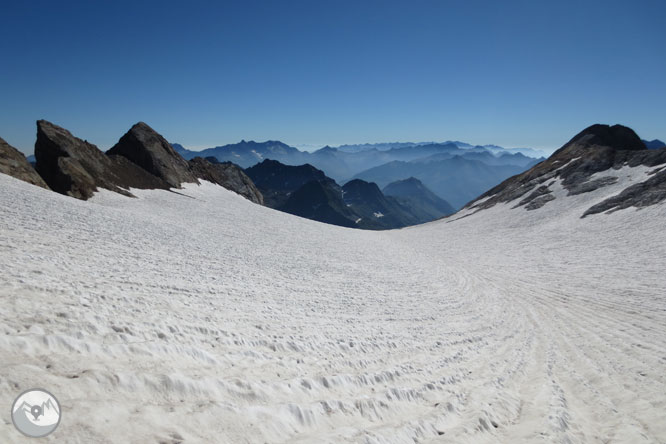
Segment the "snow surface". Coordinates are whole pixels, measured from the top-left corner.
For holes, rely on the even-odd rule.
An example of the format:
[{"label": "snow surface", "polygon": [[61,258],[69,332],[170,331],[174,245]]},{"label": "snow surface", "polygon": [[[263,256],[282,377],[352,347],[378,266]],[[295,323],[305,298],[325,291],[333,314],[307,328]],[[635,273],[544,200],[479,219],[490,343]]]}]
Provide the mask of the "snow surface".
[{"label": "snow surface", "polygon": [[44,387],[57,397],[62,407],[62,424],[45,442],[90,443],[212,442],[231,443],[375,443],[666,442],[666,204],[580,218],[588,207],[619,191],[621,183],[579,196],[567,196],[553,184],[557,199],[538,210],[512,209],[513,202],[408,229],[380,232],[356,230],[322,224],[259,206],[209,182],[174,192],[133,190],[136,200],[103,190],[85,203],[0,175],[0,407],[0,443],[27,442],[12,426],[9,411],[15,396],[29,387]]}]

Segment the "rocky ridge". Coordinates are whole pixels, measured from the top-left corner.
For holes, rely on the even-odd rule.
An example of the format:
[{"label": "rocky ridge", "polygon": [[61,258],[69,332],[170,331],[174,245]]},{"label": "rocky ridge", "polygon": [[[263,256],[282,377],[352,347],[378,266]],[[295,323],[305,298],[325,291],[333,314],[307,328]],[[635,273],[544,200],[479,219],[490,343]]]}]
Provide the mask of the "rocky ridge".
[{"label": "rocky ridge", "polygon": [[587,193],[615,183],[618,179],[610,175],[592,178],[606,171],[619,169],[625,166],[632,167],[642,166],[655,167],[652,178],[628,188],[618,195],[610,198],[588,209],[582,216],[633,206],[639,207],[653,204],[666,199],[666,149],[648,149],[634,131],[622,125],[608,125],[596,124],[587,128],[575,136],[549,158],[521,174],[511,177],[470,203],[465,208],[480,210],[489,208],[499,203],[520,199],[514,207],[524,207],[528,210],[535,210],[555,199],[550,187],[558,179],[569,195]]},{"label": "rocky ridge", "polygon": [[263,197],[241,168],[231,163],[212,163],[201,158],[187,163],[163,137],[143,122],[136,123],[119,141],[114,147],[105,153],[96,146],[75,136],[66,129],[45,120],[38,120],[37,125],[37,140],[35,144],[34,168],[21,153],[0,139],[0,173],[8,174],[30,183],[85,201],[101,188],[132,197],[131,189],[163,189],[180,188],[183,183],[198,183],[198,179],[208,180],[236,192],[256,203],[263,204]]}]

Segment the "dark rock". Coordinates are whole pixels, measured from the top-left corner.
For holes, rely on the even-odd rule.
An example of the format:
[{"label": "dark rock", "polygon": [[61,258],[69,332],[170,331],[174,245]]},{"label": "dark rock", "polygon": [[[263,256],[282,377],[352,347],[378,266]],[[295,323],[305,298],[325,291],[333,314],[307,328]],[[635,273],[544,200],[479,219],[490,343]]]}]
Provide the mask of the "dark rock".
[{"label": "dark rock", "polygon": [[334,180],[326,176],[324,172],[308,164],[297,166],[286,165],[274,160],[266,160],[244,171],[250,178],[261,192],[263,196],[265,204],[272,208],[278,208],[285,204],[289,197],[289,195],[309,182],[324,182],[334,187],[338,187]]},{"label": "dark rock", "polygon": [[195,175],[191,172],[188,164],[163,137],[142,121],[132,127],[119,141],[114,147],[107,151],[107,155],[116,155],[123,156],[150,173],[164,180],[171,187],[180,188],[182,183],[191,182],[198,183]]},{"label": "dark rock", "polygon": [[639,208],[649,206],[660,202],[666,199],[666,169],[662,169],[645,181],[628,187],[617,195],[607,199],[598,204],[594,205],[585,212],[582,217],[603,212],[618,210],[634,206]]},{"label": "dark rock", "polygon": [[[536,199],[552,193],[552,191],[546,186],[540,186],[526,197],[519,202],[514,208],[528,204],[529,204]],[[541,204],[537,206],[534,206],[530,209],[534,209],[539,207],[546,203],[548,200],[542,199],[540,200]],[[549,196],[553,198],[549,200],[553,200],[554,198],[553,196]]]},{"label": "dark rock", "polygon": [[597,179],[580,182],[570,186],[568,190],[570,195],[575,195],[594,191],[599,188],[613,184],[617,182],[618,178],[611,176],[605,176]]},{"label": "dark rock", "polygon": [[4,140],[0,137],[0,173],[6,174],[29,183],[48,189],[49,188],[23,154],[15,148],[11,146]]},{"label": "dark rock", "polygon": [[534,199],[528,204],[525,207],[527,211],[534,210],[540,208],[548,202],[556,199],[555,198],[552,194],[544,194]]},{"label": "dark rock", "polygon": [[148,189],[169,188],[165,182],[125,159],[112,156],[107,156],[94,145],[89,143],[74,136],[67,130],[44,120],[39,120],[37,124],[37,140],[35,145],[36,169],[43,179],[54,191],[81,199],[89,199],[99,187],[130,196],[129,187]]},{"label": "dark rock", "polygon": [[193,174],[199,179],[206,180],[220,185],[243,196],[249,200],[258,204],[263,205],[264,201],[262,195],[253,182],[243,171],[240,167],[230,162],[219,162],[214,158],[215,162],[211,162],[200,157],[196,157],[189,161],[190,168]]},{"label": "dark rock", "polygon": [[327,181],[310,181],[291,193],[287,201],[277,209],[285,212],[313,220],[317,221],[351,228],[358,227],[357,221],[361,218],[346,207],[339,188]]}]

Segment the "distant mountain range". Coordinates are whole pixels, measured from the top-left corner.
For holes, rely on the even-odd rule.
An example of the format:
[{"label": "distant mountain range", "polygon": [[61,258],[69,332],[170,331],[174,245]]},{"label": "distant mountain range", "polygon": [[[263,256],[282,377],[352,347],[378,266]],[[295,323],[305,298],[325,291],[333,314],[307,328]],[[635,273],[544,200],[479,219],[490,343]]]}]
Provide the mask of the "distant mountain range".
[{"label": "distant mountain range", "polygon": [[534,159],[529,163],[521,165],[489,165],[479,160],[472,160],[460,155],[450,157],[436,158],[430,161],[395,161],[367,170],[356,175],[355,178],[377,183],[380,187],[384,187],[393,182],[411,177],[417,178],[438,196],[451,204],[456,210],[485,191],[509,177],[522,172],[538,162]]},{"label": "distant mountain range", "polygon": [[380,151],[386,151],[398,148],[406,148],[424,145],[440,145],[453,144],[462,149],[468,149],[472,148],[483,149],[492,152],[499,152],[520,153],[532,158],[548,157],[550,151],[530,148],[506,148],[495,145],[474,145],[459,141],[447,141],[445,142],[399,142],[379,143],[353,144],[341,145],[335,148],[340,151],[350,153],[375,150]]},{"label": "distant mountain range", "polygon": [[376,184],[357,179],[348,182],[341,187],[322,171],[308,164],[297,166],[286,165],[274,160],[267,160],[244,170],[248,177],[252,179],[264,198],[265,205],[288,213],[323,222],[342,226],[369,229],[384,229],[397,228],[426,222],[453,213],[451,205],[436,196],[415,178],[405,184],[392,184],[392,189],[395,196],[385,195]]},{"label": "distant mountain range", "polygon": [[666,143],[665,143],[658,139],[655,139],[651,141],[643,140],[642,141],[648,149],[658,149],[666,147]]},{"label": "distant mountain range", "polygon": [[222,161],[234,162],[244,168],[250,168],[267,159],[278,161],[285,165],[310,165],[341,184],[353,179],[359,179],[376,183],[380,189],[392,182],[412,177],[419,180],[436,195],[457,209],[486,190],[514,174],[520,173],[544,159],[528,156],[537,151],[529,149],[505,149],[494,145],[476,146],[457,141],[441,143],[428,142],[412,143],[390,143],[355,145],[344,145],[337,148],[325,147],[313,152],[302,151],[278,141],[256,142],[241,141],[240,143],[211,148],[196,152],[188,150],[178,144],[172,144],[175,150],[185,158],[190,159],[196,156],[210,156]]},{"label": "distant mountain range", "polygon": [[413,177],[390,183],[382,190],[384,195],[393,197],[404,207],[408,208],[410,214],[424,221],[432,220],[454,213],[455,209],[447,202],[436,195],[430,190],[420,181]]},{"label": "distant mountain range", "polygon": [[[506,149],[496,146],[474,146],[460,142],[435,143],[431,142],[411,143],[387,143],[368,145],[346,145],[336,148],[327,146],[313,152],[302,151],[278,141],[257,142],[244,140],[238,143],[195,151],[188,150],[179,144],[172,144],[176,151],[188,160],[198,156],[205,157],[212,156],[221,161],[230,161],[244,168],[250,167],[266,159],[276,160],[287,165],[298,165],[309,164],[323,171],[338,182],[344,182],[353,178],[363,171],[394,161],[409,161],[426,158],[438,154],[443,154],[467,156],[473,153],[499,157],[512,154],[521,158],[540,158],[534,154],[538,151],[530,149]],[[518,165],[527,163],[519,160]],[[507,158],[518,160],[518,157]]]},{"label": "distant mountain range", "polygon": [[[617,182],[612,176],[590,179],[591,174],[624,164],[652,166],[663,163],[665,144],[659,140],[640,140],[630,128],[619,126],[595,125],[582,132],[548,159],[530,157],[521,149],[506,149],[492,145],[474,146],[459,142],[390,143],[325,147],[310,154],[278,141],[240,143],[196,152],[168,142],[145,123],[138,122],[106,153],[57,125],[41,120],[37,122],[37,139],[34,159],[27,158],[0,138],[0,172],[57,192],[85,200],[102,188],[132,197],[132,189],[178,189],[185,183],[197,183],[201,179],[218,184],[254,202],[306,218],[347,227],[370,229],[392,229],[427,222],[453,213],[464,206],[481,209],[510,200],[532,190],[519,204],[530,210],[539,208],[554,198],[550,185],[537,186],[558,175],[569,195],[584,193]],[[653,177],[590,209],[589,215],[617,207],[648,205],[666,198],[666,177],[663,170],[654,170]],[[479,203],[479,196],[489,198]]]}]

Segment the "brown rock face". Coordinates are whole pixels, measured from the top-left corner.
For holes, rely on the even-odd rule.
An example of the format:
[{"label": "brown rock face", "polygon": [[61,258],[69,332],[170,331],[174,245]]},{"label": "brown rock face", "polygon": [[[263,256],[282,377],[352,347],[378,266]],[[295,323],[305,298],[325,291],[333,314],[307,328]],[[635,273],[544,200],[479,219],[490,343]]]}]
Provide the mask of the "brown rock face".
[{"label": "brown rock face", "polygon": [[48,189],[49,187],[30,164],[22,153],[10,145],[0,137],[0,173],[6,174],[29,183]]},{"label": "brown rock face", "polygon": [[41,119],[37,124],[37,140],[35,145],[36,169],[45,181],[54,191],[84,200],[90,198],[99,187],[130,196],[129,188],[153,189],[158,188],[167,189],[168,185],[165,182],[125,159],[106,155],[94,145],[78,138],[65,129]]},{"label": "brown rock face", "polygon": [[258,204],[263,205],[264,201],[262,194],[257,188],[253,182],[244,172],[240,167],[230,162],[211,162],[200,157],[196,157],[188,162],[192,172],[197,178],[218,184],[241,195],[251,201]]},{"label": "brown rock face", "polygon": [[107,155],[117,155],[122,156],[154,175],[162,179],[171,187],[180,188],[181,184],[187,182],[198,182],[196,177],[190,170],[188,163],[184,160],[164,138],[143,122],[139,122],[132,127],[119,141],[114,147],[107,151]]}]

